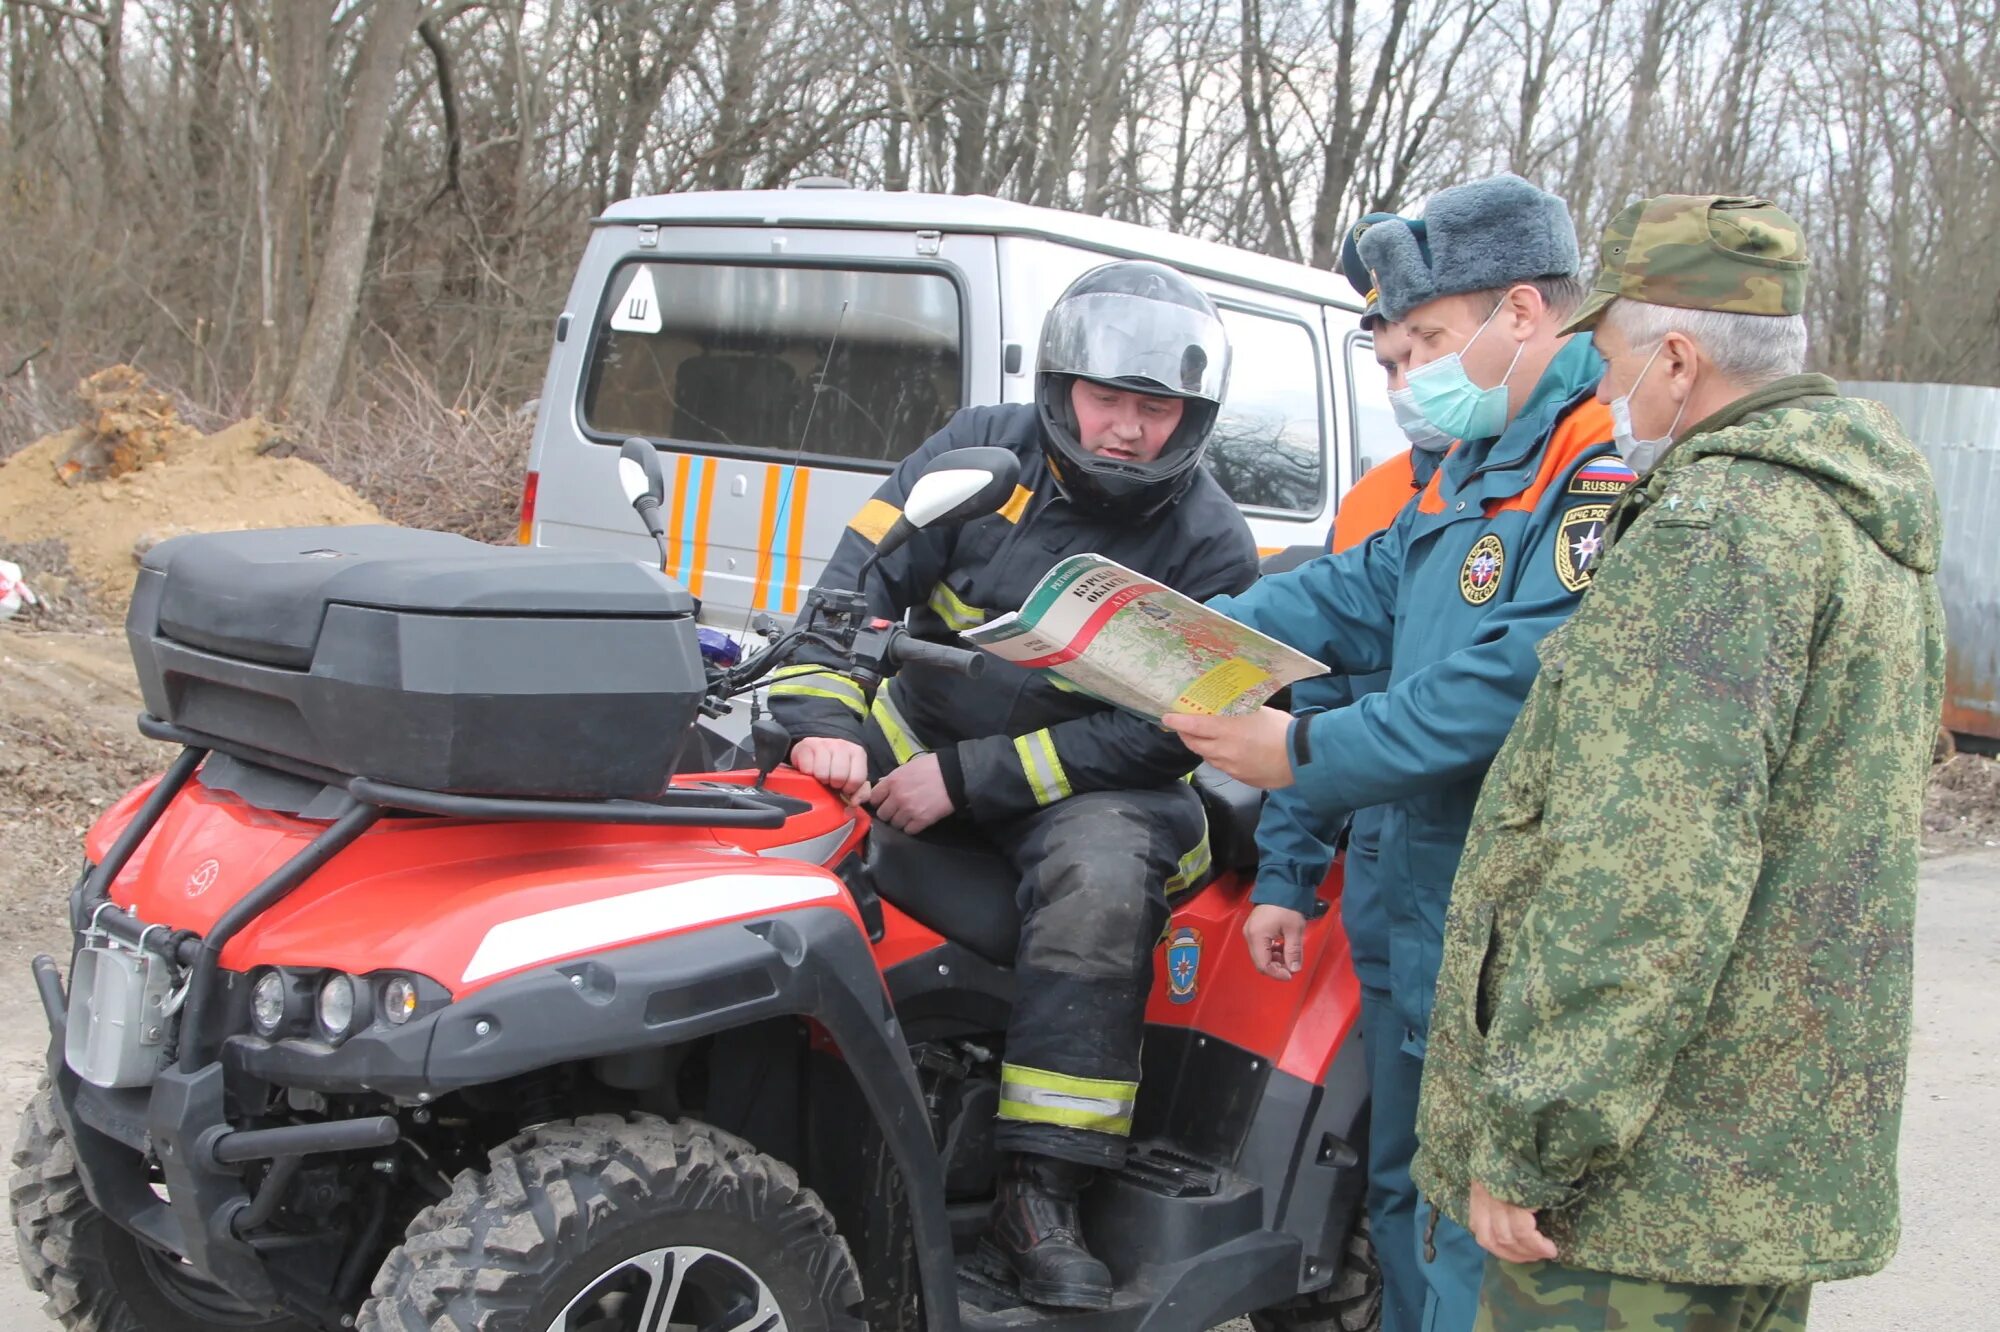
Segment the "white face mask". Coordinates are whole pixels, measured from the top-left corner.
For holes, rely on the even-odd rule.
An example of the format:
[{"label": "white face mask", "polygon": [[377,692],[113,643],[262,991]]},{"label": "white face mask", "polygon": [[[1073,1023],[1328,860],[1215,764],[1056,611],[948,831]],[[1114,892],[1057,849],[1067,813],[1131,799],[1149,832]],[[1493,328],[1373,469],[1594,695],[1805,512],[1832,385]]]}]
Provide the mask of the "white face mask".
[{"label": "white face mask", "polygon": [[1453,437],[1440,430],[1427,419],[1416,405],[1413,392],[1407,388],[1388,390],[1388,397],[1397,423],[1413,448],[1427,453],[1441,454],[1447,451],[1453,442]]},{"label": "white face mask", "polygon": [[1638,439],[1635,434],[1630,411],[1631,399],[1664,346],[1663,342],[1657,346],[1640,373],[1626,393],[1612,400],[1609,405],[1614,427],[1614,444],[1621,456],[1636,473],[1643,476],[1674,443],[1674,433],[1685,410],[1685,398],[1680,405],[1665,435],[1649,439]]}]

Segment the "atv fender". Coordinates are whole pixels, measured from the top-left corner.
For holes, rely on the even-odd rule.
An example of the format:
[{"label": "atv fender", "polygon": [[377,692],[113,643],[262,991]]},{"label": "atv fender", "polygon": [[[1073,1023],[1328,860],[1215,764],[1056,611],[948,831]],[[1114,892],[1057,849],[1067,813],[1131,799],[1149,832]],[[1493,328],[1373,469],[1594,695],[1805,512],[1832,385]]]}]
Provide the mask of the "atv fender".
[{"label": "atv fender", "polygon": [[816,1021],[834,1041],[875,1117],[905,1182],[929,1327],[951,1332],[958,1327],[955,1275],[942,1172],[907,1046],[865,937],[848,910],[816,906],[664,937],[519,972],[400,1029],[370,1028],[336,1046],[304,1041],[269,1042],[241,1034],[224,1042],[223,1061],[233,1069],[276,1084],[334,1091],[363,1086],[405,1099],[423,1099],[564,1062],[686,1042],[772,1018],[801,1017]]}]

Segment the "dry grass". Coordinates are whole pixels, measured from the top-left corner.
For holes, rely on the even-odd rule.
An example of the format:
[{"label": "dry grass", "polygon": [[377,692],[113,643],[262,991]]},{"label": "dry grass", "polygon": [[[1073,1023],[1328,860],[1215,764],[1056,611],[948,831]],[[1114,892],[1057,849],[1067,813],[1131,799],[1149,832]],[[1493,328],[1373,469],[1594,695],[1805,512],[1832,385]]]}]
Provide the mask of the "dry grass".
[{"label": "dry grass", "polygon": [[320,425],[287,438],[285,446],[317,464],[375,504],[390,520],[409,526],[451,531],[489,542],[510,543],[515,539],[521,491],[534,415],[508,406],[490,393],[463,388],[452,394],[433,383],[409,359],[397,356],[366,379],[358,396],[361,405],[337,411]]}]

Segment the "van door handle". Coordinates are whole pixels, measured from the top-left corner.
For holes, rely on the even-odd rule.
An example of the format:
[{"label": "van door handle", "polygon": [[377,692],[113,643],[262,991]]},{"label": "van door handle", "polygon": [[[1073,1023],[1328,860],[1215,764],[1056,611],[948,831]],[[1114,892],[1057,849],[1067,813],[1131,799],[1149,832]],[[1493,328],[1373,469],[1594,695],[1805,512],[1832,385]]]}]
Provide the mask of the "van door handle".
[{"label": "van door handle", "polygon": [[747,495],[748,482],[746,474],[738,473],[733,476],[730,485],[730,492],[732,497],[743,497]]}]

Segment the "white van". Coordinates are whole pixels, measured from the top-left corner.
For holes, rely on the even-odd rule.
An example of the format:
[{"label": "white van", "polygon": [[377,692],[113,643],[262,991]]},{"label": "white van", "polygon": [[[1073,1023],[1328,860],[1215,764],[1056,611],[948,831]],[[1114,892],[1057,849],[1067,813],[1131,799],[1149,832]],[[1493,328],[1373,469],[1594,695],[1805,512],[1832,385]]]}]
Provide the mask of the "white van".
[{"label": "white van", "polygon": [[664,453],[671,572],[702,600],[705,621],[740,629],[755,611],[795,614],[846,525],[890,469],[966,405],[1032,401],[1035,353],[1044,312],[1078,274],[1115,258],[1154,258],[1184,271],[1215,300],[1233,343],[1231,382],[1206,462],[1244,511],[1264,553],[1323,548],[1337,500],[1368,465],[1403,448],[1349,285],[1337,274],[1125,223],[976,197],[823,188],[697,193],[629,199],[598,218],[557,331],[538,416],[520,520],[523,543],[620,549],[647,559],[651,545],[623,505],[613,471],[622,441],[644,435]]}]

